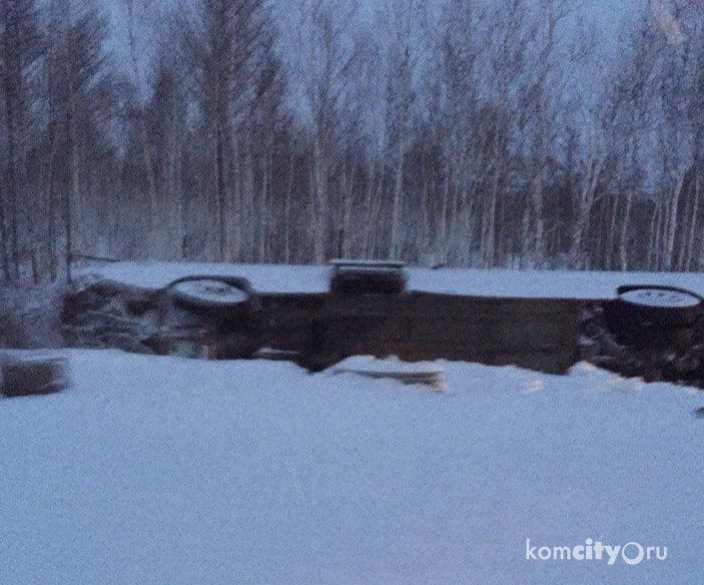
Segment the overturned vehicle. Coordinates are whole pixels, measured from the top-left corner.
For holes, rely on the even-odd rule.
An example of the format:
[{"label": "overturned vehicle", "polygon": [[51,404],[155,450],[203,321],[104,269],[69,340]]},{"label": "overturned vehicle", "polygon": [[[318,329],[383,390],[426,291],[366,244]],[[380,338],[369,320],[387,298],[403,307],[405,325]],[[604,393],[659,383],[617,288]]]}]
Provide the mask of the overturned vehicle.
[{"label": "overturned vehicle", "polygon": [[625,285],[618,288],[615,298],[594,300],[478,297],[409,291],[402,262],[333,262],[328,291],[311,293],[260,293],[246,279],[233,276],[195,275],[177,279],[159,290],[145,289],[95,277],[76,283],[64,299],[63,322],[67,345],[82,347],[111,347],[135,352],[209,359],[290,359],[311,370],[319,370],[353,355],[397,356],[408,361],[443,359],[473,361],[494,365],[514,365],[552,373],[563,373],[581,359],[626,376],[704,386],[704,326],[702,296],[677,287],[650,285]]}]

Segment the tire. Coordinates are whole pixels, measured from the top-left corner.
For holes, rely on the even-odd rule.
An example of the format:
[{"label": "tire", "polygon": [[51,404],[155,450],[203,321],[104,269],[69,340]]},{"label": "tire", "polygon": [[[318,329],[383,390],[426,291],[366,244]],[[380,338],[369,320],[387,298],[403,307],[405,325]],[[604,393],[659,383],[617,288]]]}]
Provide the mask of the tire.
[{"label": "tire", "polygon": [[654,285],[626,285],[618,288],[616,300],[605,303],[604,316],[607,327],[615,334],[618,340],[627,345],[634,345],[642,347],[670,347],[674,345],[681,345],[681,340],[689,338],[702,314],[703,298],[695,293],[682,288]]},{"label": "tire", "polygon": [[210,334],[213,356],[218,359],[241,359],[250,357],[261,345],[264,326],[264,315],[260,298],[246,279],[237,277],[196,275],[182,278],[171,282],[166,289],[173,301],[174,305],[190,313]]},{"label": "tire", "polygon": [[259,298],[247,279],[236,277],[214,276],[199,276],[186,277],[173,281],[166,288],[171,291],[175,303],[182,308],[198,313],[205,313],[226,317],[241,312],[257,312],[262,308]]}]

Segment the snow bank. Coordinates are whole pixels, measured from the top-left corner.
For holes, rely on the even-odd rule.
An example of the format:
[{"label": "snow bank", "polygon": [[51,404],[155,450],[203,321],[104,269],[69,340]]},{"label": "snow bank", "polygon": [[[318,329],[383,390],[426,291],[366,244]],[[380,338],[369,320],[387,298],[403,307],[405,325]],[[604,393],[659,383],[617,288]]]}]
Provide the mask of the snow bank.
[{"label": "snow bank", "polygon": [[[396,584],[695,583],[701,577],[701,507],[704,422],[691,414],[702,402],[700,394],[661,384],[624,386],[623,380],[582,364],[568,377],[551,377],[521,370],[442,362],[451,393],[438,395],[424,387],[326,372],[310,376],[292,364],[265,362],[207,362],[129,355],[115,351],[70,353],[74,387],[60,395],[0,401],[0,583],[19,585],[170,584]],[[631,566],[624,563],[526,560],[526,539],[538,546],[581,545],[589,538],[611,545],[668,546],[668,559]]]},{"label": "snow bank", "polygon": [[[682,287],[704,295],[704,284],[700,274],[686,273],[671,273],[532,271],[455,269],[436,269],[408,268],[408,288],[412,290],[437,293],[501,297],[601,299],[613,298],[617,287],[624,284],[652,284]],[[325,293],[328,289],[330,266],[250,265],[207,264],[187,263],[125,262],[97,265],[83,270],[125,283],[150,288],[159,288],[178,278],[195,274],[247,277],[257,291],[267,293]]]}]

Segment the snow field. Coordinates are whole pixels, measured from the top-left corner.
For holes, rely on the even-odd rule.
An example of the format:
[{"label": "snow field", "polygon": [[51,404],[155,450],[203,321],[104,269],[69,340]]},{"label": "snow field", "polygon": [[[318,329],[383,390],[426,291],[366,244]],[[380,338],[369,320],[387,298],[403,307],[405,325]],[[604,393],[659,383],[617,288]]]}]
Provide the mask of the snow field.
[{"label": "snow field", "polygon": [[[697,391],[624,380],[581,363],[566,377],[547,376],[511,367],[497,368],[461,363],[441,363],[450,392],[437,394],[423,386],[324,372],[313,376],[287,362],[207,362],[83,350],[69,352],[75,386],[60,395],[0,401],[0,583],[19,585],[170,584],[422,584],[695,583],[701,575],[704,422],[691,414],[704,401]],[[631,566],[624,563],[526,560],[526,539],[539,546],[578,545],[590,538],[617,546],[632,542],[668,548],[668,559]]]}]

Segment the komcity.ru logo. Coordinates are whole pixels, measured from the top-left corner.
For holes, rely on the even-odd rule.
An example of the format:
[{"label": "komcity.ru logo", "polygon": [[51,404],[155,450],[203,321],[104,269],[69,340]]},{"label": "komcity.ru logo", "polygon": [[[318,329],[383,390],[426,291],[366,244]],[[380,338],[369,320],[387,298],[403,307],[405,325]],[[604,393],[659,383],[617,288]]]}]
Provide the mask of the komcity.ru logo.
[{"label": "komcity.ru logo", "polygon": [[612,566],[619,560],[630,565],[637,565],[644,561],[657,560],[664,561],[667,557],[668,552],[667,547],[653,546],[644,546],[636,542],[630,542],[624,545],[610,546],[589,538],[582,544],[574,546],[531,546],[530,538],[526,538],[526,560],[533,561],[606,561],[608,566]]}]

